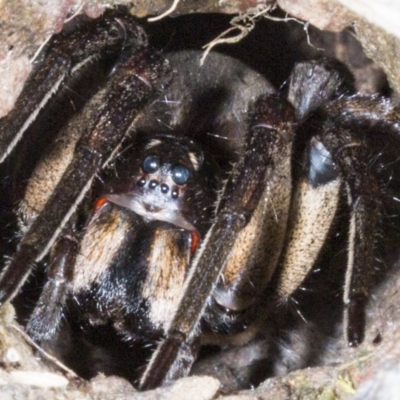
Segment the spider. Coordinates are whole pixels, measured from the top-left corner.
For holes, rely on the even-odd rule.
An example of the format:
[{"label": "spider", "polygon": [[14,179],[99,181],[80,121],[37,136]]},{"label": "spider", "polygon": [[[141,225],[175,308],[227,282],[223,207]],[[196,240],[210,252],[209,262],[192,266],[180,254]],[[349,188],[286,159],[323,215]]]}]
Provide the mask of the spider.
[{"label": "spider", "polygon": [[[326,60],[299,63],[291,74],[287,100],[263,76],[233,58],[212,52],[200,68],[201,53],[190,51],[167,54],[165,59],[148,45],[146,35],[135,19],[123,13],[108,12],[101,18],[67,29],[52,39],[23,90],[14,110],[0,122],[1,161],[5,160],[54,93],[85,82],[87,73],[101,60],[113,60],[104,83],[97,87],[78,115],[67,121],[34,169],[18,209],[21,240],[0,278],[0,304],[12,300],[37,262],[46,261],[46,282],[26,329],[38,343],[54,339],[68,307],[75,307],[79,319],[93,325],[111,324],[127,341],[159,343],[140,379],[140,389],[153,388],[188,374],[198,351],[202,332],[236,335],[273,305],[287,302],[316,262],[334,220],[340,198],[345,196],[349,210],[348,260],[344,288],[344,329],[347,342],[355,346],[362,341],[365,321],[364,310],[370,292],[375,260],[375,232],[380,229],[382,184],[378,173],[372,174],[372,165],[381,166],[376,159],[399,134],[399,110],[383,98],[352,95],[351,78],[337,62]],[[266,289],[272,281],[272,294],[265,300]]]}]

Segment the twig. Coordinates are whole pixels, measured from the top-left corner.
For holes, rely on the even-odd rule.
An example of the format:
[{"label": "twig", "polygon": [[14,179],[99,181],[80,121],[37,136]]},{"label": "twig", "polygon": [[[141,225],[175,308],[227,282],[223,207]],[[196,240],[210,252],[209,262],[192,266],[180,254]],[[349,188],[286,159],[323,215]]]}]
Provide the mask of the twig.
[{"label": "twig", "polygon": [[181,0],[174,0],[173,3],[170,8],[163,13],[155,17],[148,18],[148,21],[151,22],[157,21],[162,19],[172,13],[177,7],[180,1]]},{"label": "twig", "polygon": [[67,367],[56,358],[48,353],[33,341],[24,331],[24,330],[14,323],[10,326],[15,330],[23,337],[26,342],[32,346],[37,350],[45,357],[53,363],[62,370],[71,378],[79,378],[77,374],[72,370]]}]

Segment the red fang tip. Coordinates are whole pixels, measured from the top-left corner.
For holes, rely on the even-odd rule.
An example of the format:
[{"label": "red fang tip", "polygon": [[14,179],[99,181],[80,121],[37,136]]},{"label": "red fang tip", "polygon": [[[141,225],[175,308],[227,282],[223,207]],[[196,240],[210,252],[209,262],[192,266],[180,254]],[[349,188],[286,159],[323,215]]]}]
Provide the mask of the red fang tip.
[{"label": "red fang tip", "polygon": [[200,238],[200,237],[197,231],[192,231],[191,234],[191,248],[190,250],[191,252],[192,257],[193,255],[197,249],[199,244]]},{"label": "red fang tip", "polygon": [[98,199],[95,204],[93,208],[93,213],[96,213],[102,206],[108,202],[108,200],[106,198],[102,197]]}]

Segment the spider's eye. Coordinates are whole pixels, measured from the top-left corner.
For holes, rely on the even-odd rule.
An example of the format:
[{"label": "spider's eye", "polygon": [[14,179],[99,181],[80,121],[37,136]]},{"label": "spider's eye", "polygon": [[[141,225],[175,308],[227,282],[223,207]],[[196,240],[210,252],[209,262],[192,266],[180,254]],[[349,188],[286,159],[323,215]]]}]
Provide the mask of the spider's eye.
[{"label": "spider's eye", "polygon": [[172,170],[172,178],[175,183],[179,185],[182,185],[186,183],[189,177],[189,170],[185,167],[181,165],[176,165]]},{"label": "spider's eye", "polygon": [[157,171],[160,167],[160,161],[158,156],[153,155],[149,155],[144,159],[142,167],[144,172],[148,173],[152,173]]}]

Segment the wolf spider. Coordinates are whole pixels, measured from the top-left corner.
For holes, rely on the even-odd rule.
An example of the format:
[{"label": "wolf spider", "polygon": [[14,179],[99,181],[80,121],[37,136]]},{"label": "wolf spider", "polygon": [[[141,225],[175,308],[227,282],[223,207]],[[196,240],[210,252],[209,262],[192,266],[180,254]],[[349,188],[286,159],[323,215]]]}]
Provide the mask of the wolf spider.
[{"label": "wolf spider", "polygon": [[[202,332],[233,336],[262,315],[266,306],[286,303],[311,270],[329,233],[342,195],[346,197],[349,210],[348,262],[344,286],[344,330],[347,343],[357,346],[363,338],[365,308],[371,287],[376,251],[375,237],[380,225],[382,184],[379,174],[370,173],[387,144],[399,134],[399,110],[383,98],[352,95],[353,88],[347,72],[337,62],[325,59],[298,64],[291,75],[287,101],[264,77],[233,58],[212,52],[200,68],[200,53],[190,50],[161,56],[148,45],[146,35],[132,16],[108,11],[104,16],[60,33],[46,47],[12,112],[0,121],[0,161],[4,161],[54,94],[85,81],[86,75],[100,60],[114,60],[105,79],[79,113],[65,124],[35,167],[18,210],[21,239],[14,255],[8,262],[0,278],[0,304],[13,299],[37,263],[46,260],[46,282],[25,329],[38,342],[52,341],[70,305],[77,310],[77,318],[92,325],[110,324],[128,341],[158,344],[139,383],[141,389],[152,388],[188,374],[197,354]],[[272,281],[271,296],[265,301],[266,288]]]}]

